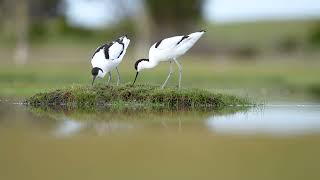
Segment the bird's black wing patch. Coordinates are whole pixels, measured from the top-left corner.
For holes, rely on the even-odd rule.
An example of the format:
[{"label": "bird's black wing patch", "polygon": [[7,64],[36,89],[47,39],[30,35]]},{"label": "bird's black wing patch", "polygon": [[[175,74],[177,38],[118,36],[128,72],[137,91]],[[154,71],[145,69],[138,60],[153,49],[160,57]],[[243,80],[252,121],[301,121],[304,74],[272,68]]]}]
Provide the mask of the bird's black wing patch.
[{"label": "bird's black wing patch", "polygon": [[102,49],[106,46],[104,45],[108,45],[106,44],[104,44],[102,45],[97,48],[92,56],[92,59],[94,57],[96,53],[97,53]]},{"label": "bird's black wing patch", "polygon": [[[123,41],[124,40],[118,39],[117,40],[110,43],[107,43],[102,45],[96,49],[92,57],[93,58],[97,52],[98,53],[102,48],[104,51],[105,59],[110,59],[110,56],[109,51],[111,46],[114,45],[115,41],[116,42],[122,45],[122,49],[118,56],[116,57],[119,58],[121,56],[124,50],[124,46],[125,48]],[[112,58],[111,60],[113,60]]]},{"label": "bird's black wing patch", "polygon": [[105,44],[104,49],[104,51],[105,59],[109,59],[109,48],[115,43],[113,42],[112,42],[108,44]]},{"label": "bird's black wing patch", "polygon": [[160,45],[163,40],[162,38],[162,40],[158,41],[155,46],[155,48],[156,48]]},{"label": "bird's black wing patch", "polygon": [[189,37],[188,35],[184,35],[181,39],[177,44],[178,45],[185,39]]},{"label": "bird's black wing patch", "polygon": [[142,61],[149,61],[149,59],[140,59],[134,63],[136,64],[134,65],[136,70],[137,70],[138,64]]}]

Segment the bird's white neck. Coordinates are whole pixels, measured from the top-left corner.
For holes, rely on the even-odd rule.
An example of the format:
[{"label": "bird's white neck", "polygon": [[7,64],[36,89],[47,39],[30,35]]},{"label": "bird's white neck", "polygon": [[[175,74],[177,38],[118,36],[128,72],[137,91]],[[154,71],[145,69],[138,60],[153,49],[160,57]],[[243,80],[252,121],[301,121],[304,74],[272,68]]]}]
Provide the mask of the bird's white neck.
[{"label": "bird's white neck", "polygon": [[146,68],[150,68],[148,69],[153,68],[158,65],[158,63],[160,62],[156,61],[149,60],[146,64]]},{"label": "bird's white neck", "polygon": [[157,61],[153,61],[149,59],[149,61],[142,61],[138,68],[139,70],[139,71],[143,69],[149,69],[153,68],[158,65],[159,62]]}]

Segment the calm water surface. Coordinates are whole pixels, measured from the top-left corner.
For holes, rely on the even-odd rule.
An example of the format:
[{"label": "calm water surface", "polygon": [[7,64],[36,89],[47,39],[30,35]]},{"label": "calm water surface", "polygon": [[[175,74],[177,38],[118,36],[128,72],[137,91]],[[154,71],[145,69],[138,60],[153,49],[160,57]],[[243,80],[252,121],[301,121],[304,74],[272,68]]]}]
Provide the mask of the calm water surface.
[{"label": "calm water surface", "polygon": [[5,102],[0,102],[0,179],[6,180],[17,179],[31,180],[44,179],[149,179],[235,179],[240,180],[259,179],[320,179],[320,104],[307,104],[303,105],[287,104],[267,105],[263,107],[249,109],[248,111],[229,114],[214,112],[123,112],[81,113],[66,111],[46,113],[31,110],[22,105]]}]

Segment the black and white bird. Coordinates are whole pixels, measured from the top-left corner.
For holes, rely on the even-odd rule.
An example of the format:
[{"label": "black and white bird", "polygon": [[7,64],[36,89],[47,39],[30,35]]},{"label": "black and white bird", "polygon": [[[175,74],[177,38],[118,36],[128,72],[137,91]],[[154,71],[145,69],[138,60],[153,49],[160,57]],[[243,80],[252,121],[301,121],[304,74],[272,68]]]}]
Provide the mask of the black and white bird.
[{"label": "black and white bird", "polygon": [[111,70],[116,69],[118,77],[117,81],[117,85],[119,85],[120,81],[120,75],[117,67],[121,62],[126,52],[126,50],[130,42],[130,38],[129,40],[126,35],[125,35],[110,43],[104,44],[96,49],[92,57],[91,62],[93,68],[92,68],[91,72],[93,77],[92,84],[92,86],[94,82],[97,77],[99,78],[103,78],[107,73],[109,74],[108,85],[111,80]]},{"label": "black and white bird", "polygon": [[169,61],[170,63],[170,70],[168,75],[165,81],[161,87],[161,89],[165,87],[172,73],[172,61],[173,61],[177,64],[179,71],[179,81],[178,88],[182,87],[181,86],[182,71],[182,67],[178,61],[177,59],[188,51],[199,39],[205,32],[204,30],[196,32],[195,32],[188,35],[180,36],[176,36],[164,39],[157,42],[150,48],[149,53],[149,59],[140,59],[135,63],[136,75],[133,84],[135,83],[138,75],[141,70],[153,68],[163,61]]}]

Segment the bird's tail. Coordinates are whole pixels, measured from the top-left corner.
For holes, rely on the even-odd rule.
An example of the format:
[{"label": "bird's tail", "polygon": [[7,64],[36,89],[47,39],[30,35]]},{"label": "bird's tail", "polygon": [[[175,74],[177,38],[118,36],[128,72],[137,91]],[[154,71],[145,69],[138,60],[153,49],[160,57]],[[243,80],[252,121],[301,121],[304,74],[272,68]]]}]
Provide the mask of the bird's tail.
[{"label": "bird's tail", "polygon": [[192,33],[188,35],[190,38],[195,40],[196,41],[207,31],[203,30],[200,30],[202,31],[199,31]]},{"label": "bird's tail", "polygon": [[[206,31],[202,30],[202,31],[195,32],[188,35],[189,36],[187,45],[191,47],[190,48],[197,42]],[[186,49],[188,49],[187,47]]]}]

